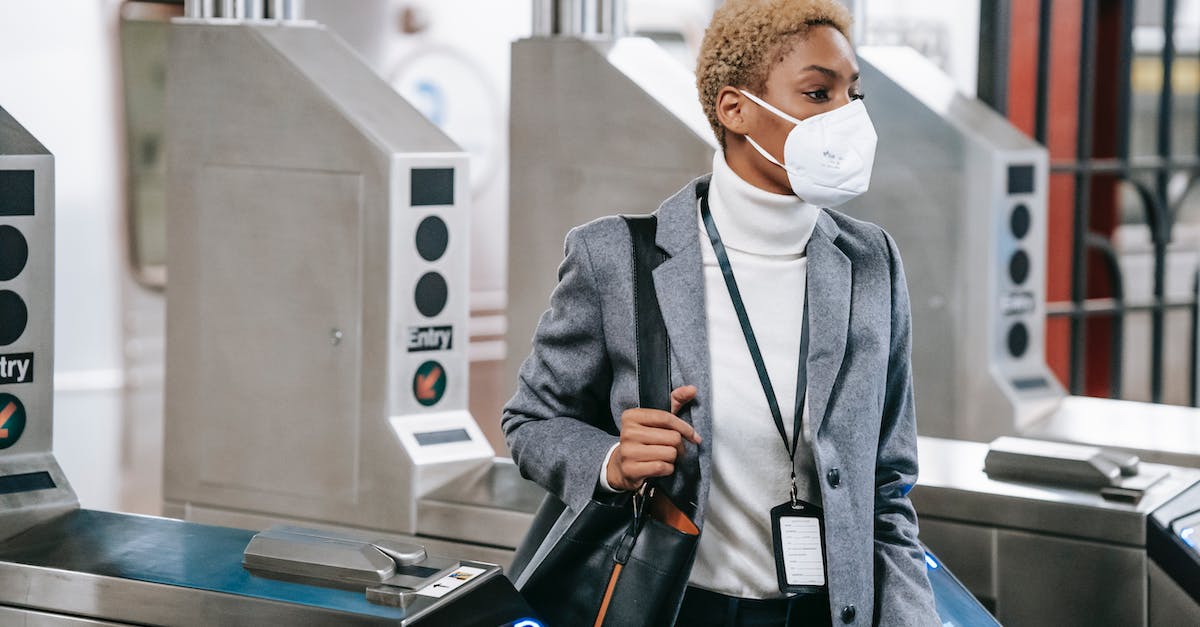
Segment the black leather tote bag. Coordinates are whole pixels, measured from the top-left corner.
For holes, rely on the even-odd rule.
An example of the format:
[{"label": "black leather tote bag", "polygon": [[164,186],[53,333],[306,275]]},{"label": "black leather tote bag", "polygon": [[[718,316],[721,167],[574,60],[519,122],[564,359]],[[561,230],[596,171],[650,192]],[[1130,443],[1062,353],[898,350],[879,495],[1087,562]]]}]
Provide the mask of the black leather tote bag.
[{"label": "black leather tote bag", "polygon": [[[543,560],[535,564],[521,591],[536,613],[552,627],[603,626],[638,627],[661,627],[673,624],[684,592],[700,532],[689,516],[650,481],[636,494],[605,495],[591,500]],[[653,286],[652,270],[663,258],[655,244],[656,220],[653,216],[625,217],[632,239],[640,406],[670,411],[669,349],[666,332]]]}]

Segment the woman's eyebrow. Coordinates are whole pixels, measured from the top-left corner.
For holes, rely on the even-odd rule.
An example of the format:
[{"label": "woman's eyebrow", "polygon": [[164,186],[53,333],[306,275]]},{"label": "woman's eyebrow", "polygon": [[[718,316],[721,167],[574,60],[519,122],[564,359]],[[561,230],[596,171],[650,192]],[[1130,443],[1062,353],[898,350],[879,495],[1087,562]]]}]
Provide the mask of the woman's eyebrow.
[{"label": "woman's eyebrow", "polygon": [[[841,78],[841,74],[834,70],[823,66],[815,65],[811,65],[804,68],[802,71],[816,71],[836,80]],[[850,82],[854,82],[858,81],[860,77],[860,73],[855,73],[850,77]]]}]

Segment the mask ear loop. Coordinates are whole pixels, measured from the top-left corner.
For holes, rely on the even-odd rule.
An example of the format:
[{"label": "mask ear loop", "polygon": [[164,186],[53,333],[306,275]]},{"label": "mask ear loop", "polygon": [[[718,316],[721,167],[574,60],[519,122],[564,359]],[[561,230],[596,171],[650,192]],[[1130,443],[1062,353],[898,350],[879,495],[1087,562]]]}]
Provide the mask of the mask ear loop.
[{"label": "mask ear loop", "polygon": [[780,118],[797,126],[801,124],[801,121],[776,108],[760,98],[744,90],[740,89],[738,91],[757,104]]},{"label": "mask ear loop", "polygon": [[[742,89],[738,89],[739,92],[763,108],[784,120],[798,126],[801,121],[783,112],[756,96]],[[763,148],[754,140],[749,135],[745,135],[747,140],[757,152],[770,162],[785,170],[791,172],[788,168]]]},{"label": "mask ear loop", "polygon": [[779,161],[763,148],[748,135],[745,135],[746,140],[755,148],[757,152],[770,162],[782,168],[786,171],[788,170],[784,164],[779,162]]}]

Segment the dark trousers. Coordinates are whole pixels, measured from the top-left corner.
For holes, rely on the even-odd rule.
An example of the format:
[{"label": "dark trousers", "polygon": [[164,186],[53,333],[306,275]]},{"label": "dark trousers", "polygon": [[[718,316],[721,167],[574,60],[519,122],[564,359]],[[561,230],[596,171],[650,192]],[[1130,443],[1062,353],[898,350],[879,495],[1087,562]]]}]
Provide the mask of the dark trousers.
[{"label": "dark trousers", "polygon": [[687,587],[675,627],[826,627],[832,625],[828,594],[802,595],[786,599],[771,599],[761,600],[733,597],[693,587]]}]

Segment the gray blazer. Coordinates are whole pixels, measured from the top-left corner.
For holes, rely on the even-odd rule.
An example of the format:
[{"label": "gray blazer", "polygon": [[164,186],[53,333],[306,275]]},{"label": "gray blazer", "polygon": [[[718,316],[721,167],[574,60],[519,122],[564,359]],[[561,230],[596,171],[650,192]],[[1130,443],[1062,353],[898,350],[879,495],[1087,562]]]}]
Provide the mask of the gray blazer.
[{"label": "gray blazer", "polygon": [[[907,495],[917,476],[917,446],[910,357],[910,312],[908,292],[896,244],[880,227],[823,209],[807,249],[811,331],[808,386],[815,461],[825,515],[829,590],[834,619],[858,625],[938,625],[915,514]],[[557,286],[535,333],[532,351],[520,370],[517,391],[505,408],[501,426],[520,472],[560,498],[566,507],[529,563],[537,564],[593,496],[607,451],[616,441],[620,415],[638,402],[630,236],[623,220],[613,215],[576,228],[568,234]],[[701,530],[712,472],[710,374],[696,186],[708,179],[702,176],[659,206],[656,244],[669,256],[654,272],[655,287],[670,341],[672,386],[695,384],[700,394],[683,416],[702,435],[702,445],[689,447],[667,491],[691,500]],[[682,477],[699,475],[699,485],[688,490]]]}]

